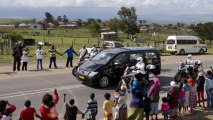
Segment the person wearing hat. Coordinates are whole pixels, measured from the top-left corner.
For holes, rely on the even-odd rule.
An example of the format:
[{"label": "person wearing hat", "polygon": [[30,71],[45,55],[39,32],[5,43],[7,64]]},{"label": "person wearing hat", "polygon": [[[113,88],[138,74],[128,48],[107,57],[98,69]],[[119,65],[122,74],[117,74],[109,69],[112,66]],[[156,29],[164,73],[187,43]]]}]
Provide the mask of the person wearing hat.
[{"label": "person wearing hat", "polygon": [[179,92],[178,88],[175,81],[171,81],[170,86],[171,86],[167,94],[168,101],[170,112],[171,110],[170,115],[171,119],[175,119],[176,118],[178,114],[176,113],[178,113],[177,110],[178,106]]},{"label": "person wearing hat", "polygon": [[190,53],[187,57],[187,59],[185,65],[190,66],[192,66],[193,68],[194,64],[194,60],[192,59],[192,55]]},{"label": "person wearing hat", "polygon": [[129,68],[132,69],[136,69],[136,71],[134,72],[145,74],[146,73],[145,70],[145,63],[143,62],[143,58],[142,57],[138,57],[137,60],[138,61],[136,65]]},{"label": "person wearing hat", "polygon": [[34,116],[38,118],[42,119],[37,113],[35,109],[36,108],[31,107],[31,101],[30,100],[26,100],[24,104],[25,108],[21,110],[20,115],[20,116],[19,120],[34,120]]}]

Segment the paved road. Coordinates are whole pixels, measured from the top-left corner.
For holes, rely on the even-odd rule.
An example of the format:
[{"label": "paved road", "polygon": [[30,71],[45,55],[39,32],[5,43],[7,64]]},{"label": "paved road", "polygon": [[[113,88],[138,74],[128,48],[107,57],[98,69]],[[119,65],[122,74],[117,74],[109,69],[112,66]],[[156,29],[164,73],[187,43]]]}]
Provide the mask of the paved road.
[{"label": "paved road", "polygon": [[[66,91],[67,95],[67,100],[73,97],[76,101],[76,104],[80,110],[85,110],[87,100],[89,99],[89,94],[92,92],[96,93],[96,98],[98,102],[99,109],[98,120],[102,118],[102,103],[104,99],[102,95],[106,92],[113,93],[113,91],[116,86],[115,85],[104,89],[94,88],[87,86],[76,80],[76,78],[72,76],[71,72],[72,68],[51,69],[51,70],[47,69],[42,71],[32,70],[27,71],[22,73],[22,71],[13,73],[13,72],[2,70],[7,67],[0,67],[0,99],[6,99],[17,106],[17,111],[12,115],[14,120],[18,119],[18,115],[20,110],[23,106],[25,100],[30,99],[32,102],[32,106],[35,106],[37,110],[42,103],[41,102],[42,96],[46,93],[53,93],[54,88],[57,88],[59,91],[60,99],[61,99],[57,105],[57,109],[62,117],[64,112],[63,101],[63,95]],[[173,77],[177,69],[178,62],[181,60],[185,60],[186,56],[163,56],[161,60],[162,60],[162,73],[159,75],[161,83],[162,88],[161,89],[161,97],[166,95],[166,93],[168,90],[170,81],[173,80]],[[213,57],[212,55],[204,55],[200,56],[193,56],[194,59],[198,59],[202,60],[205,70],[210,66],[208,65],[213,65],[212,59]]]}]

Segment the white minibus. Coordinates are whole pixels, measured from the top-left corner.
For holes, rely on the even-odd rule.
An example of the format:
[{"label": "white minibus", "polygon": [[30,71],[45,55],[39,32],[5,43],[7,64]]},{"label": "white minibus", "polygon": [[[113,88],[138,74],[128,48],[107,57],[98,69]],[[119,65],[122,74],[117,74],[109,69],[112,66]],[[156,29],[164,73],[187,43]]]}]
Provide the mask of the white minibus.
[{"label": "white minibus", "polygon": [[170,54],[174,54],[177,53],[182,55],[186,53],[197,53],[204,54],[204,52],[207,52],[207,47],[204,41],[199,38],[200,37],[194,36],[168,36],[166,43],[166,51],[172,53]]}]

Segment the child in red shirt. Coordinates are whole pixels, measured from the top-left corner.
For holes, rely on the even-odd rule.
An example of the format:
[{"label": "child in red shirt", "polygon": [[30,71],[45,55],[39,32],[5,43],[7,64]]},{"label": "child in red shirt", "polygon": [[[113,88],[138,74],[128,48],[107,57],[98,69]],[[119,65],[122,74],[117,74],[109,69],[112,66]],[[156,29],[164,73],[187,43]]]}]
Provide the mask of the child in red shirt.
[{"label": "child in red shirt", "polygon": [[25,105],[26,108],[21,110],[20,115],[20,116],[19,120],[34,120],[34,116],[36,116],[38,118],[42,119],[36,112],[35,108],[29,106],[31,106],[31,101],[30,100],[26,100],[24,105]]}]

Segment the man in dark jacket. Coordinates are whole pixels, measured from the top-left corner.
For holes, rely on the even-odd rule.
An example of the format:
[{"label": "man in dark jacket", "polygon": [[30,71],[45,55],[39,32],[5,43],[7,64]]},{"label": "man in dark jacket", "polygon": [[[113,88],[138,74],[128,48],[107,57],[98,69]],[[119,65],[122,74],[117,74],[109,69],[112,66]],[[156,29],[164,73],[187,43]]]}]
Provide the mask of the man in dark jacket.
[{"label": "man in dark jacket", "polygon": [[22,55],[21,51],[19,47],[19,44],[17,43],[15,43],[15,47],[13,49],[13,54],[12,54],[14,58],[13,65],[13,71],[16,71],[16,68],[19,72],[20,71],[21,59],[21,55]]}]

